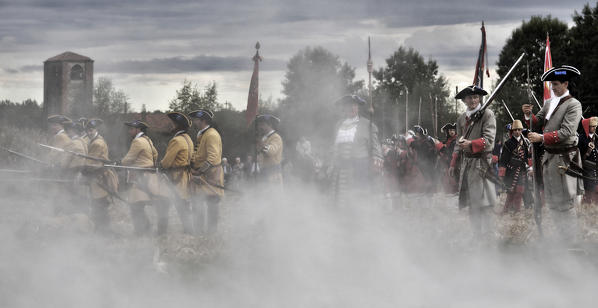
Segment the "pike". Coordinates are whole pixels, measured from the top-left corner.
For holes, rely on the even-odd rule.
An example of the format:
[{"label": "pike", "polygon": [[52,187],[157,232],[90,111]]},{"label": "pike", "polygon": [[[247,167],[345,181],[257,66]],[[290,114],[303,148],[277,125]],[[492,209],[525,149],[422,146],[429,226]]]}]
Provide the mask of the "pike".
[{"label": "pike", "polygon": [[105,164],[113,164],[113,161],[106,160],[101,158],[91,156],[79,153],[61,148],[51,146],[39,143],[38,145],[47,148],[61,152],[68,153],[76,156],[95,161],[101,162]]},{"label": "pike", "polygon": [[[536,146],[532,144],[530,148],[532,161],[532,174],[531,178],[532,190],[532,198],[534,209],[534,220],[537,226],[540,237],[544,236],[543,235],[542,222],[542,208],[539,183],[537,182],[539,177],[538,174],[540,174],[541,163],[538,159],[535,147]],[[528,90],[528,102],[531,106],[531,97],[535,100],[537,105],[542,109],[538,101],[535,97],[530,87],[529,67],[529,63],[527,63],[526,68],[527,70],[526,75]],[[530,119],[529,123],[529,131],[533,133],[533,120]]]},{"label": "pike", "polygon": [[500,101],[508,114],[511,119],[512,123],[515,120],[512,114],[504,101]]},{"label": "pike", "polygon": [[489,106],[495,99],[497,95],[504,85],[506,81],[510,78],[513,72],[525,56],[525,53],[522,53],[520,56],[502,79],[495,89],[486,101],[477,112],[473,114],[471,118],[471,122],[465,134],[459,140],[468,139],[473,130],[474,124],[481,119],[485,111]]},{"label": "pike", "polygon": [[17,156],[23,158],[39,163],[45,165],[50,165],[50,164],[41,160],[25,154],[0,146],[0,148],[1,148],[12,154]]}]

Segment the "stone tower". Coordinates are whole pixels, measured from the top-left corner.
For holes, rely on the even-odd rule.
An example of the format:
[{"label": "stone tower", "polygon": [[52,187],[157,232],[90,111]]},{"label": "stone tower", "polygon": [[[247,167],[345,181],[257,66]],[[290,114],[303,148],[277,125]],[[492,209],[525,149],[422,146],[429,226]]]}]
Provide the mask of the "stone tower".
[{"label": "stone tower", "polygon": [[71,117],[86,116],[90,116],[92,109],[93,77],[93,60],[87,57],[71,52],[66,52],[48,59],[44,63],[44,102],[43,106],[44,120],[48,115],[57,114],[63,114]]}]

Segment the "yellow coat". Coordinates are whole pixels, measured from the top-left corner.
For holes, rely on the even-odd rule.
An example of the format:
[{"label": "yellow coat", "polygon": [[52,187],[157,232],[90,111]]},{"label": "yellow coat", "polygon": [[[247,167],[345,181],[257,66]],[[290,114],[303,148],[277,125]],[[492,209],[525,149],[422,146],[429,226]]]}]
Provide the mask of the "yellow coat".
[{"label": "yellow coat", "polygon": [[[72,154],[66,153],[62,153],[63,155],[61,166],[66,170],[72,172],[76,172],[82,170],[86,165],[86,159],[77,156]],[[80,138],[73,138],[69,143],[64,146],[64,149],[74,152],[83,154],[87,154],[87,144]]]},{"label": "yellow coat", "polygon": [[281,165],[283,154],[283,142],[281,136],[275,132],[270,135],[260,142],[260,150],[257,158],[260,170],[265,179],[269,182],[276,183],[282,183]]},{"label": "yellow coat", "polygon": [[176,134],[169,142],[164,156],[160,163],[162,168],[167,169],[167,174],[174,185],[176,185],[176,190],[180,198],[184,200],[189,200],[189,193],[190,171],[189,173],[190,164],[193,152],[193,142],[187,133]]},{"label": "yellow coat", "polygon": [[[224,175],[221,164],[222,150],[222,144],[221,137],[217,130],[210,127],[200,135],[197,137],[196,146],[192,162],[192,168],[196,170],[209,163],[212,166],[200,177],[210,183],[213,183],[220,186],[224,186]],[[206,183],[200,179],[195,179],[194,182],[195,192],[199,194],[212,196],[214,195],[223,196],[224,192],[222,189]]]},{"label": "yellow coat", "polygon": [[[54,135],[49,141],[49,145],[55,147],[64,149],[71,141],[71,138],[62,130]],[[51,163],[62,162],[65,160],[65,156],[70,156],[70,154],[65,155],[65,153],[56,151],[51,151],[48,156],[49,162]]]},{"label": "yellow coat", "polygon": [[[161,185],[159,177],[156,173],[130,170],[127,174],[127,182],[132,184],[128,192],[128,202],[133,203],[150,201],[152,197],[159,196],[168,197],[169,195],[165,186]],[[151,140],[148,136],[143,135],[132,140],[130,148],[125,157],[122,159],[121,164],[125,166],[141,167],[146,168],[155,168],[158,157],[158,153]]]},{"label": "yellow coat", "polygon": [[[91,199],[97,199],[104,198],[110,195],[106,189],[115,194],[118,190],[118,178],[114,170],[103,168],[103,163],[101,162],[87,159],[87,168],[91,175],[90,182]],[[88,155],[106,160],[109,160],[108,151],[108,147],[102,136],[98,135],[95,138],[91,139],[88,148]]]}]

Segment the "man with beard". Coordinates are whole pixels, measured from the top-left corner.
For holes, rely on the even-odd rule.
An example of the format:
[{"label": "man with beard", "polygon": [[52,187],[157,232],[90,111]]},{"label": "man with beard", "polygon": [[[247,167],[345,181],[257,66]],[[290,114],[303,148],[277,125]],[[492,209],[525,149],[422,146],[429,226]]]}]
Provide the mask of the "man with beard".
[{"label": "man with beard", "polygon": [[435,184],[435,173],[436,159],[437,157],[435,143],[433,138],[429,136],[424,128],[418,125],[414,125],[413,130],[415,133],[415,137],[413,141],[410,145],[411,148],[415,154],[415,161],[424,179],[424,185],[425,187],[424,192],[433,192]]},{"label": "man with beard", "polygon": [[[147,234],[152,228],[145,212],[145,206],[150,204],[154,205],[157,216],[157,228],[156,235],[160,236],[167,232],[169,203],[168,200],[169,194],[166,189],[162,187],[159,176],[155,172],[127,170],[127,183],[130,187],[127,193],[127,200],[130,206],[131,216],[136,236]],[[124,166],[138,167],[143,168],[156,168],[158,160],[158,153],[150,137],[145,134],[148,126],[145,122],[138,120],[134,121],[124,123],[128,127],[128,133],[132,140],[129,150],[120,163]]]},{"label": "man with beard", "polygon": [[[590,117],[592,118],[582,120],[582,125],[584,130],[584,134],[581,134],[579,138],[579,145],[578,145],[583,162],[582,164],[585,175],[592,178],[598,178],[598,151],[595,146],[598,142],[596,135],[596,128],[598,124],[598,117]],[[587,179],[583,179],[585,192],[583,198],[583,204],[590,204],[598,202],[598,181],[585,178]]]},{"label": "man with beard", "polygon": [[281,137],[276,130],[280,122],[280,119],[272,115],[267,114],[257,115],[256,120],[257,130],[259,137],[257,141],[257,154],[258,177],[264,183],[274,184],[281,191],[283,183],[281,164],[283,155],[283,142]]},{"label": "man with beard", "polygon": [[510,128],[510,138],[504,143],[498,164],[499,168],[499,176],[503,179],[507,192],[507,198],[505,203],[504,212],[512,211],[517,212],[520,210],[523,197],[527,184],[527,172],[529,164],[530,154],[530,142],[522,135],[523,127],[521,120],[514,120]]},{"label": "man with beard", "polygon": [[[453,175],[458,161],[460,161],[459,190],[459,209],[469,207],[469,215],[473,233],[475,239],[490,239],[492,224],[492,210],[496,202],[495,185],[488,178],[486,173],[491,173],[492,153],[496,132],[496,122],[493,112],[487,107],[475,122],[473,117],[481,110],[481,100],[483,95],[487,95],[486,91],[479,87],[473,85],[465,88],[457,94],[456,99],[460,99],[466,104],[467,110],[457,118],[457,130],[458,140],[454,151],[448,174]],[[464,136],[468,130],[472,133],[468,136]]]},{"label": "man with beard", "polygon": [[365,101],[356,95],[343,96],[336,103],[343,111],[343,120],[337,125],[332,158],[333,166],[333,188],[336,205],[344,205],[352,201],[360,202],[354,197],[362,197],[370,191],[373,179],[369,175],[383,167],[383,159],[379,142],[377,127],[359,115],[359,107],[365,105]]},{"label": "man with beard", "polygon": [[577,230],[577,220],[575,210],[575,206],[578,201],[577,196],[583,193],[582,181],[577,177],[563,172],[563,168],[569,168],[572,164],[581,165],[581,157],[577,146],[578,140],[577,131],[582,115],[581,103],[576,99],[572,97],[568,90],[569,82],[572,78],[582,75],[576,68],[564,65],[550,69],[542,75],[542,81],[551,81],[552,89],[556,97],[546,102],[541,110],[534,116],[530,106],[522,106],[526,121],[533,121],[533,127],[542,127],[541,134],[533,132],[528,133],[529,140],[534,143],[543,143],[546,150],[542,159],[545,201],[557,229],[557,239],[565,243],[575,241]]},{"label": "man with beard", "polygon": [[184,233],[188,234],[192,234],[189,184],[190,182],[190,165],[193,153],[193,143],[187,132],[191,125],[191,121],[185,114],[178,112],[170,112],[167,115],[173,123],[172,130],[174,136],[169,142],[164,156],[160,163],[161,169],[165,170],[169,180],[177,211],[182,223]]},{"label": "man with beard", "polygon": [[446,139],[442,147],[439,152],[439,156],[437,165],[437,169],[439,173],[443,174],[443,186],[446,193],[457,193],[457,178],[448,175],[448,170],[454,150],[456,143],[456,123],[447,123],[440,129],[446,134]]},{"label": "man with beard", "polygon": [[214,114],[211,110],[200,109],[192,112],[189,115],[199,130],[196,139],[195,149],[191,165],[192,167],[194,194],[195,199],[192,204],[194,228],[195,234],[201,234],[206,231],[210,234],[215,233],[217,229],[219,217],[219,204],[224,192],[221,187],[224,185],[224,175],[222,153],[222,142],[220,134],[217,128],[213,122]]},{"label": "man with beard", "polygon": [[[108,211],[110,204],[114,201],[113,196],[118,190],[118,178],[113,169],[107,169],[103,167],[103,163],[99,161],[87,160],[85,171],[85,175],[89,176],[91,203],[90,219],[94,222],[97,231],[101,233],[109,233],[109,218]],[[91,119],[86,124],[86,135],[89,140],[88,149],[88,155],[105,160],[109,160],[109,153],[108,146],[103,138],[98,131],[98,127],[104,122],[100,119]]]}]

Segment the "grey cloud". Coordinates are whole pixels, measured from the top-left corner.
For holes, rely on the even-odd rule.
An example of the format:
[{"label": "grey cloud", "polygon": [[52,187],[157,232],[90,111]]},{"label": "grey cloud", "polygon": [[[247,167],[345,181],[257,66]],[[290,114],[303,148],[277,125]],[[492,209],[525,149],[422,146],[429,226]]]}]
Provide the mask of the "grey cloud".
[{"label": "grey cloud", "polygon": [[[253,63],[250,57],[229,57],[207,56],[203,55],[191,58],[176,57],[145,60],[132,60],[109,63],[102,63],[98,62],[96,65],[96,71],[105,73],[152,74],[175,73],[195,72],[218,71],[243,71],[252,70]],[[285,62],[277,59],[266,59],[260,63],[260,70],[268,71],[269,70],[284,70],[285,66]]]}]

